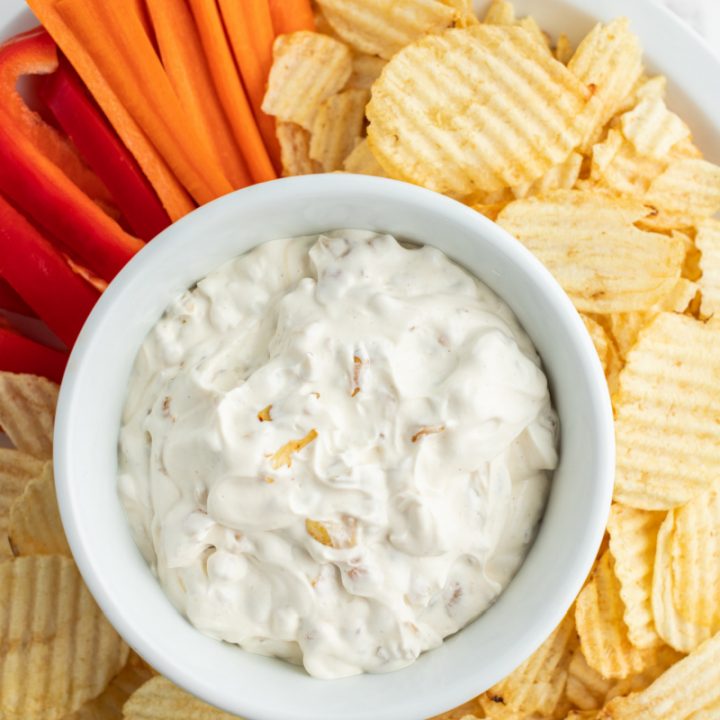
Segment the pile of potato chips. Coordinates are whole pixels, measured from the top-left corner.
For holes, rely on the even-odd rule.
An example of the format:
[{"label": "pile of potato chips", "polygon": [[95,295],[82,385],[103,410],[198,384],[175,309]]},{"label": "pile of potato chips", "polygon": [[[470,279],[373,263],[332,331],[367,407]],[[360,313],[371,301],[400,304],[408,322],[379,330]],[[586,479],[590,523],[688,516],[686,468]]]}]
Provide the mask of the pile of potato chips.
[{"label": "pile of potato chips", "polygon": [[[345,171],[398,178],[446,193],[501,224],[549,266],[582,315],[606,371],[616,417],[617,481],[607,536],[591,574],[570,612],[536,653],[495,687],[440,718],[528,720],[718,720],[720,709],[720,323],[712,318],[720,306],[720,222],[712,218],[720,209],[720,168],[702,159],[685,122],[665,106],[665,78],[645,75],[640,44],[624,19],[597,25],[575,50],[563,35],[554,44],[531,17],[518,19],[510,2],[495,0],[481,23],[465,0],[318,0],[317,33],[302,32],[278,38],[264,109],[276,117],[285,175]],[[232,717],[201,703],[158,675],[128,649],[95,606],[74,565],[59,520],[50,461],[56,386],[40,378],[0,373],[0,424],[16,448],[0,450],[0,536],[0,602],[0,719],[65,720],[226,720]]]}]

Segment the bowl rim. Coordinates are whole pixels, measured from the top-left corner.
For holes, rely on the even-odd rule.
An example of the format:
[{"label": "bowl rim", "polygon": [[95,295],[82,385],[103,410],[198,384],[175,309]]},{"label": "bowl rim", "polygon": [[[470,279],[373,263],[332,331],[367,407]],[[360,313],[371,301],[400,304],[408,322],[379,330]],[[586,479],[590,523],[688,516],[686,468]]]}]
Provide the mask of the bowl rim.
[{"label": "bowl rim", "polygon": [[[517,645],[515,662],[500,664],[496,670],[497,681],[535,651],[560,621],[574,600],[592,564],[604,533],[611,500],[614,472],[614,431],[611,404],[599,359],[583,323],[571,302],[546,268],[522,245],[499,227],[475,211],[447,197],[413,185],[383,178],[345,174],[285,178],[245,188],[201,207],[166,230],[137,254],[119,274],[100,299],[85,325],[72,352],[60,392],[56,417],[54,462],[58,497],[63,524],[78,567],[92,594],[113,625],[133,648],[172,681],[209,702],[256,720],[279,720],[276,714],[269,714],[263,703],[241,698],[242,706],[204,681],[189,674],[170,654],[170,647],[159,648],[146,642],[134,611],[122,606],[107,590],[103,578],[108,571],[96,566],[78,530],[79,525],[69,473],[76,417],[75,400],[84,377],[83,367],[91,360],[94,341],[111,309],[123,302],[126,289],[135,277],[173,247],[175,240],[201,226],[207,217],[221,215],[237,203],[252,204],[261,195],[290,196],[303,192],[331,199],[356,193],[360,188],[377,196],[432,207],[437,214],[453,215],[464,223],[474,225],[480,241],[502,245],[503,252],[511,254],[527,275],[535,275],[546,289],[559,317],[573,327],[573,333],[592,395],[592,406],[588,409],[599,429],[595,440],[600,462],[594,473],[594,515],[587,518],[587,534],[577,548],[575,567],[566,573],[564,585],[555,589],[543,616],[528,622],[532,627]],[[422,709],[408,697],[408,718],[420,713],[438,712],[462,702],[478,690],[469,671],[467,677],[450,681],[436,692],[437,698],[432,707]],[[313,709],[296,708],[296,712],[282,720],[315,720]],[[347,720],[361,720],[372,715],[348,709]],[[398,714],[389,715],[374,711],[372,717],[382,720],[398,720]]]}]

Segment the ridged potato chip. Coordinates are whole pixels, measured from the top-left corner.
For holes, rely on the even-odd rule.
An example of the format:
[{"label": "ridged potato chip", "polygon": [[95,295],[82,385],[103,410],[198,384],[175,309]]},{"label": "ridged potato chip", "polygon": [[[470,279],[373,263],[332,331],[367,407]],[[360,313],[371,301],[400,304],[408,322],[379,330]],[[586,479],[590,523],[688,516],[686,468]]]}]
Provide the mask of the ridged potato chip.
[{"label": "ridged potato chip", "polygon": [[347,88],[352,88],[369,90],[373,84],[381,74],[387,62],[386,60],[377,56],[363,53],[357,53],[353,55],[352,64],[352,72],[347,84]]},{"label": "ridged potato chip", "polygon": [[619,110],[643,73],[642,58],[642,49],[638,38],[629,30],[629,21],[625,18],[619,18],[605,25],[600,23],[585,37],[568,63],[567,68],[592,91],[592,97],[586,108],[584,120],[585,134],[581,143],[587,151],[598,130],[603,127]]},{"label": "ridged potato chip", "polygon": [[632,225],[647,212],[642,206],[630,201],[624,203],[598,193],[583,193],[575,191],[559,191],[544,198],[533,198],[512,202],[499,214],[498,223],[516,237],[546,265],[573,301],[579,311],[589,313],[607,313],[649,309],[675,286],[679,277],[685,250],[681,242],[665,235],[643,232]]},{"label": "ridged potato chip", "polygon": [[480,703],[488,716],[508,718],[515,714],[531,715],[535,713],[548,716],[553,713],[563,694],[573,651],[577,645],[577,638],[572,610],[566,616],[539,649],[513,672],[480,697]]},{"label": "ridged potato chip", "polygon": [[[717,708],[720,701],[720,633],[704,643],[692,653],[671,667],[644,691],[613,699],[599,715],[600,720],[685,720],[696,719],[702,716],[697,714]],[[707,717],[718,717],[712,714]]]},{"label": "ridged potato chip", "polygon": [[158,676],[148,681],[132,694],[125,704],[123,710],[124,720],[237,720],[236,716],[221,711],[203,702],[182,690],[167,679]]},{"label": "ridged potato chip", "polygon": [[365,107],[369,99],[369,91],[361,89],[349,89],[329,97],[320,105],[315,118],[311,135],[309,152],[310,158],[318,162],[324,172],[329,172],[342,169],[345,160],[362,138],[365,114]]},{"label": "ridged potato chip", "polygon": [[515,198],[520,199],[530,196],[544,195],[559,189],[572,189],[579,177],[584,157],[578,153],[572,152],[565,161],[553,167],[542,176],[533,182],[512,188]]},{"label": "ridged potato chip", "polygon": [[554,57],[552,54],[552,50],[549,36],[545,33],[542,30],[535,19],[531,16],[525,16],[516,23],[517,26],[526,30],[546,52]]},{"label": "ridged potato chip", "polygon": [[474,10],[474,4],[473,0],[440,0],[445,4],[455,9],[456,13],[454,19],[454,26],[462,28],[479,24],[480,21]]},{"label": "ridged potato chip", "polygon": [[620,586],[620,595],[624,605],[624,613],[623,618],[628,629],[628,636],[633,645],[639,648],[648,648],[663,644],[655,628],[652,607],[653,568],[654,568],[658,532],[664,517],[664,513],[639,510],[614,503],[611,509],[608,525],[610,537],[610,551],[614,559],[614,570]]},{"label": "ridged potato chip", "polygon": [[18,451],[43,459],[50,459],[52,455],[52,443],[55,409],[59,387],[54,383],[39,376],[0,372],[0,425]]},{"label": "ridged potato chip", "polygon": [[716,323],[705,324],[687,316],[662,312],[640,335],[637,344],[628,355],[627,363],[620,376],[620,388],[615,401],[617,454],[615,500],[629,506],[649,510],[667,510],[684,503],[710,487],[720,471],[720,426],[716,420],[720,415],[720,360],[717,349],[720,338],[720,325]]},{"label": "ridged potato chip", "polygon": [[8,532],[11,508],[16,499],[21,496],[29,482],[43,471],[44,462],[32,456],[7,448],[0,448],[0,561],[13,556],[9,541]]},{"label": "ridged potato chip", "polygon": [[573,656],[568,669],[568,678],[565,692],[567,697],[573,705],[582,710],[592,710],[601,708],[609,691],[613,687],[614,681],[603,677],[600,673],[588,664],[580,647]]},{"label": "ridged potato chip", "polygon": [[702,275],[699,281],[702,296],[702,313],[708,316],[720,313],[720,222],[715,220],[706,220],[698,229],[695,243],[701,253],[700,264]]},{"label": "ridged potato chip", "polygon": [[515,9],[512,3],[505,0],[493,0],[489,6],[483,21],[486,24],[504,26],[510,26],[515,25],[516,21]]},{"label": "ridged potato chip", "polygon": [[273,63],[268,80],[268,88],[262,104],[262,111],[285,122],[293,122],[311,132],[317,111],[324,100],[338,92],[344,87],[352,72],[352,54],[345,44],[322,34],[305,31],[300,31],[287,35],[281,35],[275,41],[273,48]]},{"label": "ridged potato chip", "polygon": [[300,126],[294,123],[277,121],[276,126],[276,134],[281,152],[281,160],[284,176],[293,176],[317,173],[321,171],[320,165],[309,157],[310,140],[310,133]]},{"label": "ridged potato chip", "polygon": [[493,221],[496,221],[499,215],[506,206],[507,206],[508,202],[499,202],[495,203],[479,203],[472,205],[473,209],[482,214],[489,219]]},{"label": "ridged potato chip", "polygon": [[87,701],[99,696],[128,659],[128,648],[104,617],[87,590],[73,562],[68,558],[57,556],[34,556],[0,563],[0,624],[3,628],[4,653],[0,655],[0,716],[20,720],[57,720],[78,709]]},{"label": "ridged potato chip", "polygon": [[62,555],[71,556],[60,517],[56,496],[52,465],[48,461],[40,475],[29,482],[23,493],[14,503],[11,510],[8,532],[11,545],[15,554],[24,556],[36,554],[43,555]]},{"label": "ridged potato chip", "polygon": [[451,26],[457,15],[457,11],[452,5],[436,0],[318,0],[318,4],[332,28],[343,40],[361,52],[389,59],[405,46],[430,33],[438,33]]},{"label": "ridged potato chip", "polygon": [[674,512],[670,511],[663,522],[658,533],[656,557],[653,575],[652,607],[656,629],[661,638],[670,646],[681,652],[690,652],[713,635],[710,628],[690,622],[680,615],[674,601],[674,581],[672,575],[672,553],[675,518]]},{"label": "ridged potato chip", "polygon": [[674,528],[670,546],[673,601],[680,615],[686,620],[694,624],[709,627],[713,633],[720,630],[720,482],[716,482],[710,491],[698,496],[685,505],[674,510]]},{"label": "ridged potato chip", "polygon": [[374,155],[390,175],[472,202],[483,202],[476,195],[532,182],[556,165],[565,161],[582,136],[576,120],[585,107],[587,91],[570,72],[547,53],[522,28],[482,25],[427,37],[401,50],[388,64],[373,87],[367,114],[369,120],[368,137]]},{"label": "ridged potato chip", "polygon": [[662,159],[666,157],[672,147],[681,141],[690,137],[690,129],[678,116],[668,110],[662,98],[656,97],[648,97],[643,99],[630,111],[622,115],[619,120],[622,133],[625,137],[641,155]]},{"label": "ridged potato chip", "polygon": [[583,589],[577,599],[575,616],[582,652],[588,664],[606,678],[622,678],[643,671],[648,661],[641,651],[630,642],[626,626],[623,619],[625,608],[620,595],[620,585],[614,572],[614,562],[610,552],[605,552],[596,567],[592,579]]},{"label": "ridged potato chip", "polygon": [[357,144],[353,150],[345,159],[343,164],[343,168],[346,172],[384,177],[387,177],[384,171],[373,155],[366,138]]}]

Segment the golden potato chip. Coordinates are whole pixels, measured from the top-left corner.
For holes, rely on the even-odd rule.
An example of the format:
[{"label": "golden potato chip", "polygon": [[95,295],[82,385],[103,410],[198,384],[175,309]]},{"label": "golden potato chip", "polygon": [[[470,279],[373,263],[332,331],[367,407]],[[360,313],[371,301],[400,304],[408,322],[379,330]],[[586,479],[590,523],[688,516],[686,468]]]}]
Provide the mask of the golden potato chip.
[{"label": "golden potato chip", "polygon": [[310,158],[317,161],[326,173],[342,169],[344,160],[361,140],[363,129],[366,105],[369,99],[369,90],[349,89],[328,98],[321,104],[316,115],[310,141]]},{"label": "golden potato chip", "polygon": [[77,711],[65,717],[61,720],[123,720],[123,706],[132,693],[153,677],[153,673],[145,667],[128,662],[122,671],[113,679],[105,690],[96,698],[87,702]]},{"label": "golden potato chip", "polygon": [[592,91],[592,97],[585,111],[583,121],[585,133],[581,143],[585,150],[589,149],[589,142],[595,135],[598,128],[602,128],[618,111],[642,74],[642,50],[639,40],[629,29],[629,21],[625,18],[619,18],[605,25],[599,24],[583,39],[566,67]]},{"label": "golden potato chip", "polygon": [[349,88],[363,89],[368,90],[381,74],[387,62],[386,60],[377,56],[360,53],[353,54],[352,67],[352,72],[347,84]]},{"label": "golden potato chip", "polygon": [[476,716],[483,717],[484,714],[477,698],[474,698],[458,707],[429,719],[430,720],[465,720]]},{"label": "golden potato chip", "polygon": [[351,153],[344,160],[343,167],[346,172],[384,177],[386,177],[386,174],[371,152],[367,139],[365,138],[357,144]]},{"label": "golden potato chip", "polygon": [[583,314],[581,316],[595,347],[604,370],[607,375],[608,369],[612,342],[608,336],[606,331],[603,326],[592,317]]},{"label": "golden potato chip", "polygon": [[647,660],[643,653],[630,642],[626,626],[623,619],[625,608],[620,595],[620,585],[614,572],[614,562],[610,552],[604,552],[594,572],[592,579],[583,589],[577,599],[575,616],[582,652],[588,664],[606,678],[624,678],[631,674],[641,672],[647,664]]},{"label": "golden potato chip", "polygon": [[20,497],[31,480],[42,472],[44,464],[41,460],[12,449],[0,448],[0,561],[13,556],[9,542],[8,531],[11,508],[16,499]]},{"label": "golden potato chip", "polygon": [[488,8],[487,12],[483,20],[485,24],[504,26],[510,26],[515,25],[516,21],[515,9],[512,3],[505,0],[493,0]]},{"label": "golden potato chip", "polygon": [[579,647],[574,654],[569,665],[567,682],[565,693],[569,700],[578,708],[582,710],[600,709],[604,704],[606,696],[613,686],[614,681],[605,678],[588,664]]},{"label": "golden potato chip", "polygon": [[22,452],[43,459],[52,458],[52,445],[54,418],[58,392],[58,385],[42,377],[4,372],[0,372],[0,425],[16,448]]},{"label": "golden potato chip", "polygon": [[320,165],[309,157],[310,140],[310,133],[300,126],[294,123],[277,121],[276,126],[276,135],[280,146],[282,167],[284,176],[293,176],[317,173],[321,172]]},{"label": "golden potato chip", "polygon": [[553,53],[556,59],[560,62],[566,65],[572,57],[574,53],[573,47],[567,35],[562,32],[558,37]]},{"label": "golden potato chip", "polygon": [[542,30],[535,19],[531,16],[527,16],[517,21],[516,25],[526,30],[536,41],[543,48],[552,56],[552,50],[549,36],[545,33]]},{"label": "golden potato chip", "polygon": [[[388,174],[460,198],[482,203],[476,195],[532,182],[556,165],[565,161],[581,137],[576,120],[584,108],[587,91],[567,69],[546,53],[524,29],[482,25],[424,38],[400,51],[388,64],[372,89],[372,98],[367,108],[369,141],[373,153]],[[518,74],[524,78],[522,83],[516,81]]]},{"label": "golden potato chip", "polygon": [[591,710],[573,710],[566,716],[566,720],[596,720],[599,716],[599,711],[593,709]]},{"label": "golden potato chip", "polygon": [[273,63],[268,80],[268,88],[262,104],[262,110],[284,122],[293,122],[311,132],[317,111],[324,100],[338,92],[344,87],[352,72],[352,56],[348,46],[323,34],[301,31],[286,35],[281,35],[275,41],[273,48]]},{"label": "golden potato chip", "polygon": [[548,715],[553,713],[562,696],[568,673],[568,668],[574,648],[578,645],[572,611],[570,611],[538,650],[514,671],[480,697],[480,703],[487,714],[491,717],[511,717],[515,713]]},{"label": "golden potato chip", "polygon": [[720,311],[720,222],[713,220],[708,220],[698,227],[696,239],[696,245],[701,254],[700,263],[702,275],[699,281],[699,285],[702,295],[702,311],[706,316],[714,315]]},{"label": "golden potato chip", "polygon": [[492,221],[496,221],[500,213],[507,206],[508,202],[499,202],[495,203],[477,203],[471,206],[477,211]]},{"label": "golden potato chip", "polygon": [[642,155],[662,159],[668,154],[671,148],[679,142],[690,137],[690,129],[678,116],[668,110],[662,98],[654,97],[645,97],[632,110],[622,115],[619,120],[622,133],[627,140],[633,145],[636,151]]},{"label": "golden potato chip", "polygon": [[8,533],[13,550],[16,555],[62,555],[71,556],[60,517],[56,496],[52,465],[48,461],[40,475],[28,483],[23,493],[14,503],[11,510]]},{"label": "golden potato chip", "polygon": [[682,618],[694,624],[709,627],[713,633],[720,630],[720,482],[716,482],[711,490],[696,497],[685,505],[674,510],[674,530],[670,543],[671,574],[673,591],[673,602]]},{"label": "golden potato chip", "polygon": [[565,161],[553,167],[542,176],[533,182],[518,186],[512,189],[515,198],[519,199],[530,196],[543,195],[547,194],[554,190],[563,189],[572,189],[578,179],[583,162],[583,156],[578,153],[573,152]]},{"label": "golden potato chip", "polygon": [[689,157],[674,160],[662,174],[653,180],[643,200],[657,210],[657,214],[650,215],[642,220],[643,224],[651,228],[664,229],[690,227],[720,211],[720,166],[701,159]]},{"label": "golden potato chip", "polygon": [[619,583],[620,595],[624,605],[624,613],[623,618],[628,629],[628,636],[632,644],[639,648],[653,647],[663,643],[655,629],[652,608],[652,583],[658,532],[664,517],[663,513],[634,509],[615,503],[611,508],[608,526],[610,537],[610,548],[614,561],[614,570]]},{"label": "golden potato chip", "polygon": [[547,266],[581,312],[604,313],[649,309],[677,284],[684,255],[682,242],[665,235],[644,232],[631,225],[647,211],[633,201],[621,202],[598,193],[583,193],[575,191],[559,191],[544,198],[529,198],[511,203],[499,214],[498,223],[517,238]]},{"label": "golden potato chip", "polygon": [[221,711],[205,703],[182,690],[164,677],[158,676],[148,681],[132,694],[125,704],[123,710],[125,720],[237,720],[236,716]]},{"label": "golden potato chip", "polygon": [[641,334],[620,376],[620,388],[615,401],[617,454],[615,500],[629,506],[649,510],[669,509],[686,502],[709,487],[720,471],[720,382],[720,359],[716,350],[720,341],[720,325],[712,323],[705,324],[687,316],[662,312]]},{"label": "golden potato chip", "polygon": [[429,33],[438,33],[452,25],[457,13],[455,8],[438,0],[317,0],[330,25],[343,40],[361,52],[389,59],[405,46]]},{"label": "golden potato chip", "polygon": [[696,713],[716,707],[720,701],[720,633],[704,643],[689,655],[672,666],[644,691],[613,699],[599,715],[602,720],[686,720],[697,717]]},{"label": "golden potato chip", "polygon": [[456,11],[453,26],[462,28],[474,25],[479,24],[480,20],[475,13],[473,0],[440,0],[445,4],[451,7]]},{"label": "golden potato chip", "polygon": [[33,556],[0,563],[0,624],[3,628],[3,652],[0,656],[0,717],[28,720],[56,720],[80,708],[85,702],[98,696],[125,664],[128,656],[128,648],[104,617],[86,588],[72,560],[58,556]]}]

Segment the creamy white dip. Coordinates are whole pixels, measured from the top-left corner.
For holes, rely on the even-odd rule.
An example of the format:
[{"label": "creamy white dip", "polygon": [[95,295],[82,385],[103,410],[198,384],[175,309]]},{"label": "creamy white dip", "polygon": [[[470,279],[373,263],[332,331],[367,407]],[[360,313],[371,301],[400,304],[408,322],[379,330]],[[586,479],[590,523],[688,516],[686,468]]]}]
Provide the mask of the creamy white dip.
[{"label": "creamy white dip", "polygon": [[556,418],[537,352],[508,307],[495,294],[435,248],[405,248],[390,236],[346,229],[314,237],[271,241],[213,271],[170,306],[141,347],[130,381],[119,445],[119,489],[136,541],[171,600],[200,631],[252,651],[302,663],[312,676],[330,678],[402,668],[480,615],[495,600],[522,563],[544,508],[552,469],[556,467]]}]

